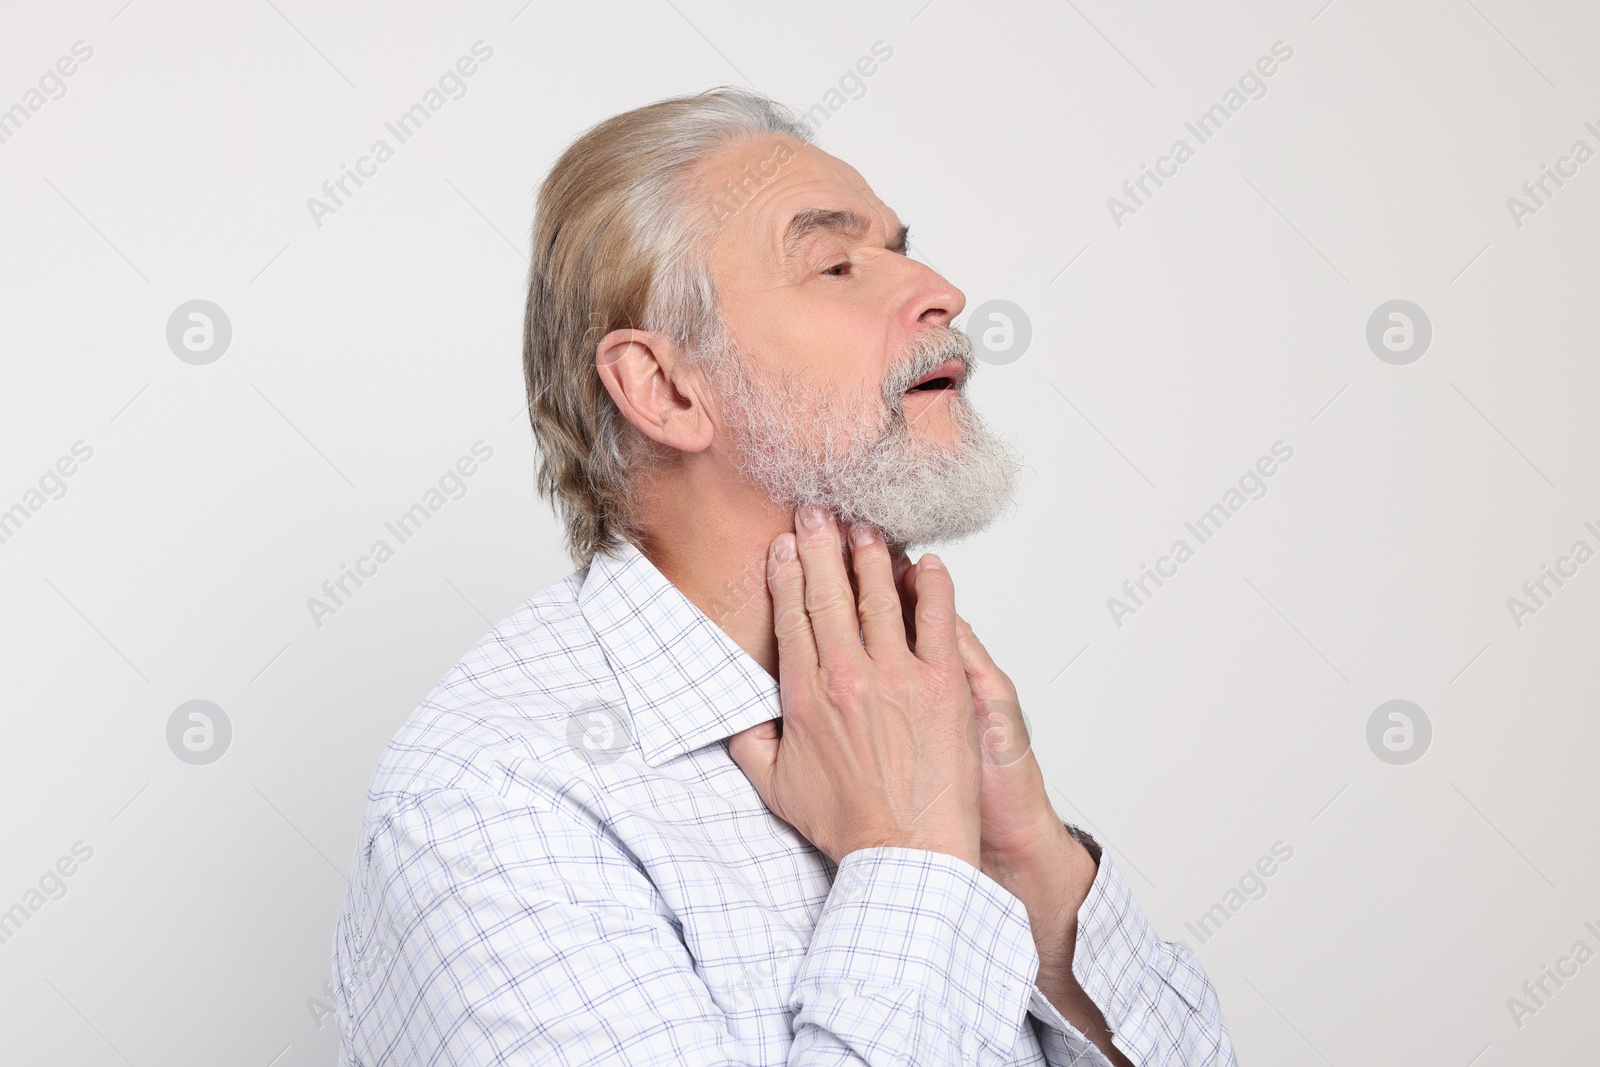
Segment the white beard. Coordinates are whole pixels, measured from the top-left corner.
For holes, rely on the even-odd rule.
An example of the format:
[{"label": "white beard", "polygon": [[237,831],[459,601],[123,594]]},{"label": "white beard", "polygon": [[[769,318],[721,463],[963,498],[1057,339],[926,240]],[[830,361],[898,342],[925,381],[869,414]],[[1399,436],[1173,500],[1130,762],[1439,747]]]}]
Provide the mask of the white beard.
[{"label": "white beard", "polygon": [[[988,430],[966,397],[965,386],[976,366],[971,341],[964,332],[948,327],[926,331],[884,378],[881,399],[857,391],[842,405],[835,389],[816,387],[791,375],[768,374],[741,351],[721,324],[715,337],[696,352],[719,399],[739,474],[786,508],[815,503],[833,511],[842,524],[863,523],[876,527],[892,547],[956,541],[988,527],[1012,502],[1022,461],[1014,448]],[[960,361],[967,370],[961,390],[946,398],[959,440],[952,447],[919,432],[906,418],[901,399],[912,383],[951,358]]]}]

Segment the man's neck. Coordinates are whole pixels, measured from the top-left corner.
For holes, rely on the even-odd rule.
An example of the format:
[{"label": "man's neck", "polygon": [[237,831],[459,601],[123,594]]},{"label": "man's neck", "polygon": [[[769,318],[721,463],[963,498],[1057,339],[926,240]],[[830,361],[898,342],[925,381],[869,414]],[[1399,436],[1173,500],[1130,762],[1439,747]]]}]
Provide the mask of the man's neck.
[{"label": "man's neck", "polygon": [[769,502],[752,487],[723,479],[691,478],[681,469],[637,487],[639,508],[646,534],[638,548],[682,594],[776,679],[779,661],[765,571],[770,542],[780,533],[793,529],[792,513]]},{"label": "man's neck", "polygon": [[[665,577],[775,679],[778,674],[778,655],[766,569],[771,542],[781,533],[794,530],[793,512],[770,501],[761,491],[745,483],[720,476],[705,477],[707,465],[688,463],[637,487],[640,514],[646,534],[638,548]],[[903,547],[893,547],[895,578],[910,564]],[[686,468],[699,466],[693,477]]]}]

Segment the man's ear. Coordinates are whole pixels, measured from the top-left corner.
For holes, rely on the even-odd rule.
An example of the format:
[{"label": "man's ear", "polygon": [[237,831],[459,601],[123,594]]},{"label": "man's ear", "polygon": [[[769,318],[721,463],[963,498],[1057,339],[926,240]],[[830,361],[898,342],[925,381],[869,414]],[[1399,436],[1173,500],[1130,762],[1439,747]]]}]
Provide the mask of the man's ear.
[{"label": "man's ear", "polygon": [[686,452],[699,452],[710,445],[715,431],[706,403],[708,392],[703,374],[698,367],[683,358],[673,339],[653,332],[625,328],[611,331],[596,344],[596,366],[601,380],[622,415],[644,435],[662,444]]}]

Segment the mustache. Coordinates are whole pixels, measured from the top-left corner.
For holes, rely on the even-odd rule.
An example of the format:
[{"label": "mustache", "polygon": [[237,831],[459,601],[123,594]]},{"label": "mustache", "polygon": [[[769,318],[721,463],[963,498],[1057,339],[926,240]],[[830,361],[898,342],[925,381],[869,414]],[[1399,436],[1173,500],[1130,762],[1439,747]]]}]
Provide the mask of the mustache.
[{"label": "mustache", "polygon": [[912,384],[944,363],[953,360],[960,362],[963,368],[961,391],[965,391],[966,385],[976,371],[977,363],[971,338],[963,331],[950,326],[945,326],[926,331],[912,343],[902,361],[885,375],[882,395],[892,411],[898,408],[905,393]]}]

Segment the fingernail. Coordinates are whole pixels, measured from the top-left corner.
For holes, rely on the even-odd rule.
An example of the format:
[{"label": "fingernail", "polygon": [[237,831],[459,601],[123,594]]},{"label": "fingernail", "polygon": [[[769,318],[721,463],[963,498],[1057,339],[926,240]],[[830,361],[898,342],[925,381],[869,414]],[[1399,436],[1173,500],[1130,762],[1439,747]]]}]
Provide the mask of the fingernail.
[{"label": "fingernail", "polygon": [[931,569],[942,569],[943,565],[937,556],[930,553],[926,553],[919,557],[918,562],[919,567],[927,567]]},{"label": "fingernail", "polygon": [[800,516],[801,523],[806,527],[813,530],[822,528],[826,521],[826,515],[822,508],[816,505],[806,505],[801,509]]},{"label": "fingernail", "polygon": [[875,540],[875,529],[869,525],[863,523],[859,523],[852,526],[850,536],[852,545],[859,548],[871,545]]},{"label": "fingernail", "polygon": [[796,548],[794,536],[786,533],[776,538],[772,545],[772,552],[774,557],[781,562],[790,562],[796,558]]}]

